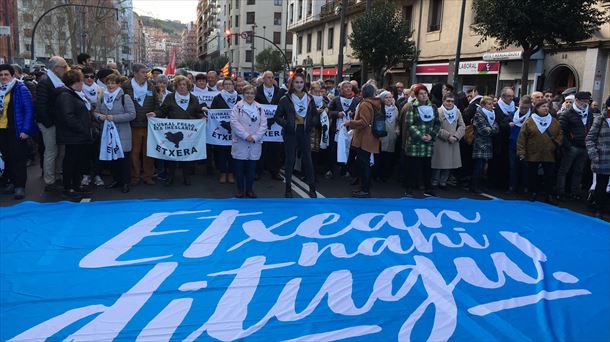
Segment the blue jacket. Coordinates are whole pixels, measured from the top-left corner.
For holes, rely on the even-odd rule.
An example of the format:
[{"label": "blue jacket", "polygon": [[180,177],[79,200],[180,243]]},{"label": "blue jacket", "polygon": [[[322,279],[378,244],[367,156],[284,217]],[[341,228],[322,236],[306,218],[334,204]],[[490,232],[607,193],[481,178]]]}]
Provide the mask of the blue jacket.
[{"label": "blue jacket", "polygon": [[33,136],[38,131],[35,122],[35,117],[32,96],[26,85],[22,81],[17,81],[11,91],[11,97],[9,105],[9,110],[13,110],[14,116],[15,132],[18,139],[21,133],[25,133],[30,136]]}]

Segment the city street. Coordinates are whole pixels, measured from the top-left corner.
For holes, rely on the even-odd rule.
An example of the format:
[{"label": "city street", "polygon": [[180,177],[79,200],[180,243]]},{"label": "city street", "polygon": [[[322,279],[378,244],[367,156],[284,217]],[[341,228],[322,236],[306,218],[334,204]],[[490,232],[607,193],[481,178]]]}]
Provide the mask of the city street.
[{"label": "city street", "polygon": [[[178,170],[174,186],[167,187],[160,183],[153,185],[141,184],[137,186],[132,186],[129,193],[124,194],[118,189],[93,188],[91,198],[84,198],[82,202],[139,199],[211,198],[216,199],[235,197],[235,184],[220,184],[216,175],[206,175],[205,164],[199,164],[196,169],[196,173],[192,178],[192,185],[188,186],[183,185],[180,171]],[[61,193],[45,193],[38,163],[28,168],[28,181],[26,201],[49,202],[63,201],[67,200]],[[356,187],[350,184],[351,178],[337,177],[330,179],[319,176],[317,184],[318,197],[335,198],[349,198]],[[512,194],[491,190],[481,195],[475,194],[456,187],[443,191],[437,191],[437,197],[454,199],[465,198],[481,200],[527,200],[525,195]],[[259,198],[282,198],[284,193],[284,182],[272,180],[267,172],[261,179],[255,182],[254,189]],[[373,181],[371,193],[375,198],[399,198],[404,196],[404,190],[398,180],[394,179],[385,183]],[[592,215],[583,202],[561,202],[558,206],[586,215]],[[295,176],[292,184],[294,198],[307,198],[307,185]],[[13,199],[11,195],[0,195],[0,206],[9,206],[21,202]],[[107,184],[112,180],[107,170],[103,178]],[[424,198],[422,191],[413,193],[415,198]]]}]

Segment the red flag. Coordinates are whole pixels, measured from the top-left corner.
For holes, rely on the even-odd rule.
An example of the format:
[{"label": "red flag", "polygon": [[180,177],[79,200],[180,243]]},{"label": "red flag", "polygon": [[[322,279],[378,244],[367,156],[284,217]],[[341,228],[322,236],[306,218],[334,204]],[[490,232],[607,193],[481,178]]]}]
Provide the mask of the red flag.
[{"label": "red flag", "polygon": [[169,62],[165,70],[165,74],[170,75],[176,74],[175,73],[176,69],[175,60],[175,47],[172,51],[172,54]]}]

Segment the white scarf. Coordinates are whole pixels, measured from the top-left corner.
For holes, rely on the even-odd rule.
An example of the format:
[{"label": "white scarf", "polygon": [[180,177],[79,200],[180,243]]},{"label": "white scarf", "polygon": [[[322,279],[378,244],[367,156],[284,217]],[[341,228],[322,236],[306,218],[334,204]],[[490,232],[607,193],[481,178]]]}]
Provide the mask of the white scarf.
[{"label": "white scarf", "polygon": [[220,94],[222,94],[221,95],[231,110],[235,104],[236,104],[238,95],[236,91],[234,91],[231,93],[230,93],[223,89]]},{"label": "white scarf", "polygon": [[163,102],[168,94],[172,93],[166,89],[165,88],[163,95],[162,94],[162,98],[161,102]]},{"label": "white scarf", "polygon": [[50,70],[47,70],[47,75],[53,84],[55,88],[59,88],[65,86],[64,84],[59,77]]},{"label": "white scarf", "polygon": [[491,111],[483,107],[480,107],[483,113],[486,117],[490,126],[494,126],[493,125],[495,121],[495,113],[493,110]]},{"label": "white scarf", "polygon": [[97,94],[98,86],[94,83],[90,85],[90,86],[84,83],[83,84],[83,92],[84,94],[91,103],[93,103],[97,102]]},{"label": "white scarf", "polygon": [[587,122],[589,106],[588,105],[584,108],[586,109],[580,110],[577,106],[575,101],[572,105],[573,109],[581,116],[582,123],[586,126]]},{"label": "white scarf", "polygon": [[340,96],[339,99],[341,103],[343,110],[343,112],[347,114],[347,112],[348,112],[353,100],[353,97],[348,99]]},{"label": "white scarf", "polygon": [[443,113],[446,119],[449,123],[450,125],[456,120],[457,116],[457,107],[454,105],[451,109],[447,109],[444,105],[440,107],[442,107]]},{"label": "white scarf", "polygon": [[313,99],[315,104],[318,109],[322,108],[323,104],[323,96],[317,95],[312,95]]},{"label": "white scarf", "polygon": [[12,78],[10,82],[5,85],[0,85],[0,115],[2,115],[1,111],[3,111],[4,107],[4,99],[7,93],[11,91],[13,87],[16,83],[16,79]]},{"label": "white scarf", "polygon": [[469,104],[474,102],[478,99],[483,97],[482,95],[478,95],[474,97],[469,103]]},{"label": "white scarf", "polygon": [[515,104],[512,100],[510,103],[511,104],[507,104],[500,98],[498,101],[498,105],[502,112],[506,115],[513,115],[516,109]]},{"label": "white scarf", "polygon": [[520,116],[521,115],[519,111],[517,111],[514,113],[512,121],[516,126],[521,127],[527,118],[529,118],[531,113],[531,110],[527,110],[529,111],[525,114],[526,115]]},{"label": "white scarf", "polygon": [[83,91],[75,91],[80,97],[83,101],[84,101],[85,105],[90,112],[91,109],[91,103],[88,99],[86,95]]},{"label": "white scarf", "polygon": [[186,111],[189,105],[190,101],[190,93],[186,95],[185,96],[181,95],[176,91],[175,94],[175,98],[176,102],[180,108],[181,108],[185,111]]},{"label": "white scarf", "polygon": [[[606,118],[606,120],[609,127],[610,125],[610,118]],[[610,184],[609,185],[610,187]]]},{"label": "white scarf", "polygon": [[104,90],[107,90],[107,88],[105,84],[99,79],[94,82]]},{"label": "white scarf", "polygon": [[139,85],[136,80],[133,78],[131,80],[131,84],[133,91],[134,96],[136,101],[139,105],[141,108],[144,104],[145,98],[147,94],[148,90],[148,85],[146,81],[144,81],[143,85]]},{"label": "white scarf", "polygon": [[431,105],[418,105],[417,108],[420,119],[424,122],[429,122],[433,120],[434,116],[433,109]]},{"label": "white scarf", "polygon": [[271,103],[274,95],[275,90],[273,86],[271,88],[267,88],[267,87],[263,85],[264,94],[268,102]]},{"label": "white scarf", "polygon": [[205,97],[208,90],[207,91],[207,87],[205,88],[200,88],[196,86],[195,85],[193,89],[191,92],[194,96],[198,98],[198,101],[200,105],[204,103],[205,103]]},{"label": "white scarf", "polygon": [[103,99],[105,106],[109,109],[107,110],[112,111],[114,102],[119,93],[121,89],[119,86],[114,92],[110,93],[107,90],[104,94]]},{"label": "white scarf", "polygon": [[327,111],[325,111],[320,114],[320,124],[322,128],[322,132],[320,139],[320,149],[327,149],[329,144],[329,133],[330,123],[329,118],[326,112]]},{"label": "white scarf", "polygon": [[397,109],[395,106],[391,105],[392,106],[385,106],[386,120],[387,123],[391,125],[394,121],[396,116]]},{"label": "white scarf", "polygon": [[257,121],[259,117],[259,111],[256,106],[254,102],[251,104],[249,104],[245,101],[243,101],[243,106],[242,108],[245,113],[250,117],[251,122],[253,122],[253,123]]},{"label": "white scarf", "polygon": [[539,115],[535,113],[531,115],[531,116],[541,134],[545,134],[544,133],[549,127],[552,121],[552,117],[549,113],[545,116],[539,116]]},{"label": "white scarf", "polygon": [[297,95],[293,93],[291,96],[294,105],[295,113],[299,116],[303,118],[307,115],[308,98],[307,94],[304,94],[302,99],[300,99]]}]

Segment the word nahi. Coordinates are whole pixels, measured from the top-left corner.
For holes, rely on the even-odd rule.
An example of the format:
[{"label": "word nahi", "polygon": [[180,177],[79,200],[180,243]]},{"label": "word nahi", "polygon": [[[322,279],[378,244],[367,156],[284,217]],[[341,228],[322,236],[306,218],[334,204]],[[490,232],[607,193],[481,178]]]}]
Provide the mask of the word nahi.
[{"label": "word nahi", "polygon": [[[491,290],[503,288],[508,281],[535,286],[540,292],[472,306],[466,310],[472,316],[485,316],[491,313],[534,304],[541,300],[552,300],[592,294],[587,289],[575,289],[548,291],[542,289],[548,281],[543,264],[547,259],[546,255],[528,239],[515,232],[500,231],[494,240],[518,254],[511,257],[504,251],[491,251],[495,241],[484,234],[476,238],[461,226],[478,223],[481,218],[478,213],[469,219],[457,211],[443,210],[436,215],[427,209],[414,209],[414,222],[406,223],[404,212],[362,213],[352,218],[347,226],[339,213],[319,213],[301,220],[296,216],[287,217],[268,227],[262,220],[264,212],[241,212],[237,210],[223,210],[214,214],[211,210],[167,212],[155,213],[139,221],[93,250],[80,260],[79,267],[87,269],[127,266],[155,262],[146,275],[118,298],[112,305],[93,304],[64,312],[17,335],[12,340],[42,339],[51,338],[63,329],[84,318],[92,319],[69,336],[66,340],[109,340],[117,337],[166,280],[180,267],[172,253],[129,259],[124,256],[144,240],[161,239],[168,235],[188,233],[187,229],[156,231],[157,227],[169,218],[203,214],[196,222],[205,222],[206,228],[181,252],[183,258],[204,260],[220,253],[227,253],[227,258],[253,244],[277,244],[292,240],[299,241],[298,259],[269,262],[266,255],[246,255],[240,268],[208,273],[207,278],[228,277],[232,278],[210,317],[201,317],[201,325],[187,335],[186,340],[193,340],[204,335],[224,341],[250,337],[262,339],[254,334],[273,320],[276,324],[304,320],[323,304],[333,313],[351,320],[370,311],[377,302],[397,302],[411,295],[420,302],[414,311],[392,319],[404,319],[397,333],[398,340],[410,341],[416,324],[432,307],[434,314],[429,340],[436,341],[450,339],[458,325],[458,307],[453,293],[463,293],[475,288]],[[271,270],[283,269],[287,272],[315,267],[322,256],[343,260],[378,257],[383,253],[392,253],[397,257],[384,260],[401,260],[400,256],[412,255],[412,264],[381,265],[368,295],[359,307],[353,300],[354,272],[371,272],[370,269],[338,269],[331,271],[307,305],[296,305],[299,293],[308,286],[303,277],[297,276],[287,282],[276,299],[264,298],[275,301],[266,314],[244,326],[249,309],[256,307],[256,293],[262,277]],[[185,294],[172,300],[140,331],[138,339],[169,340],[191,310],[194,299]],[[483,272],[476,260],[466,256],[455,257],[452,261],[454,267],[449,278],[441,273],[431,258],[434,253],[447,253],[451,251],[478,252],[488,258],[479,262],[492,266],[493,272]],[[332,339],[356,337],[381,332],[383,327],[373,323],[332,331]],[[207,280],[194,279],[181,285],[176,293],[202,290],[207,287]],[[552,277],[564,284],[578,283],[578,278],[566,272],[554,272]],[[239,241],[223,241],[229,236],[235,237],[236,220],[243,221],[241,228],[246,238]],[[318,334],[300,337],[306,340],[326,340],[331,335]],[[351,233],[365,234],[364,240],[339,239]],[[426,294],[410,293],[416,284],[422,284]],[[231,244],[226,251],[219,251],[219,245]],[[382,231],[391,231],[390,235],[380,236]]]}]

